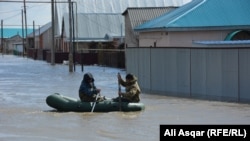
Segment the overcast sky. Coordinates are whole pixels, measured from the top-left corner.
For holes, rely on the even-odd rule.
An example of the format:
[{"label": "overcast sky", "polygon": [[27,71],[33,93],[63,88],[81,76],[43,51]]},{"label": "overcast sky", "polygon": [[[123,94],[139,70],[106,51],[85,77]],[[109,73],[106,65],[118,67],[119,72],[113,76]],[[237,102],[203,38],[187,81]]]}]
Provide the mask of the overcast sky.
[{"label": "overcast sky", "polygon": [[[31,26],[28,27],[32,28],[33,22],[34,20],[37,29],[39,25],[41,26],[51,21],[51,4],[49,3],[28,3],[28,1],[38,2],[42,1],[46,2],[50,2],[52,0],[26,0],[26,6],[27,20],[27,24]],[[5,28],[6,26],[11,27],[15,27],[19,26],[21,29],[22,25],[22,9],[24,9],[24,3],[22,2],[12,2],[9,0],[10,2],[4,2],[1,0],[0,1],[0,20],[3,20],[3,24]],[[15,0],[18,1],[24,1],[22,0]],[[7,0],[3,0],[6,1],[8,1]]]}]

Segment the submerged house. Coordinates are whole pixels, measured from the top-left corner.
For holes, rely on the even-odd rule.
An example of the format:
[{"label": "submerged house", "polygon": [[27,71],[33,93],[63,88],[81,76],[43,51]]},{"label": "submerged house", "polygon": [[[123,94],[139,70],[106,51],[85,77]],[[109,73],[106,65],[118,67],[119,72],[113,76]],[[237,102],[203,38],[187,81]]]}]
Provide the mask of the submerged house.
[{"label": "submerged house", "polygon": [[51,22],[48,23],[42,26],[35,30],[27,36],[27,38],[29,45],[28,53],[28,57],[33,57],[35,59],[41,60],[45,60],[46,58],[46,51],[47,51],[51,50],[52,44],[52,31]]},{"label": "submerged house", "polygon": [[[2,46],[1,47],[1,52],[6,53],[16,54],[20,55],[25,53],[26,52],[24,47],[22,47],[26,44],[25,35],[23,33],[24,30],[21,28],[4,28],[0,31],[4,32],[0,35],[2,39],[1,38],[0,42]],[[32,32],[32,29],[27,29],[28,34]],[[3,38],[2,36],[3,34]]]},{"label": "submerged house", "polygon": [[169,6],[177,7],[187,3],[192,0],[126,0],[121,1],[117,0],[100,0],[96,1],[90,0],[79,0],[72,2],[70,8],[68,3],[66,3],[62,0],[58,0],[55,4],[55,12],[54,27],[56,42],[59,46],[58,50],[62,53],[71,57],[64,56],[63,59],[68,60],[81,64],[86,60],[99,60],[94,62],[94,64],[100,64],[115,67],[119,67],[124,68],[125,66],[124,40],[125,32],[124,16],[121,14],[129,7],[171,7]]},{"label": "submerged house", "polygon": [[[103,45],[117,41],[118,43],[116,44],[119,44],[121,39],[122,40],[124,36],[124,32],[122,26],[123,24],[124,26],[124,21],[120,13],[79,13],[76,15],[77,23],[79,23],[74,26],[75,32],[74,41],[73,41],[76,47],[75,50],[78,52],[89,52],[88,50],[91,45],[96,43],[98,47],[98,43],[102,43],[102,45]],[[69,42],[69,22],[64,22],[62,29],[63,29],[62,34],[63,32],[64,42]],[[68,13],[67,13],[65,14],[64,15],[64,19],[68,19]],[[60,50],[65,51],[65,46]],[[94,47],[93,47],[89,49],[98,49]]]},{"label": "submerged house", "polygon": [[249,17],[250,11],[249,7],[250,1],[246,0],[234,1],[236,0],[193,0],[193,1],[165,14],[134,28],[135,32],[139,32],[139,47],[126,47],[126,68],[128,72],[133,72],[138,76],[139,82],[144,92],[156,93],[166,95],[217,100],[244,102],[250,102],[249,88],[250,78],[250,35],[250,21]]},{"label": "submerged house", "polygon": [[[73,3],[72,7],[73,15],[72,13],[73,24],[72,28],[73,28],[74,43],[77,49],[77,50],[86,49],[92,42],[101,43],[110,43],[117,42],[113,44],[119,45],[124,42],[125,30],[124,18],[121,14],[129,7],[171,7],[169,6],[177,7],[187,3],[191,1],[191,0],[138,0],[128,0],[124,1],[112,0],[100,0],[96,1],[90,0],[79,0],[75,3]],[[68,3],[56,3],[56,23],[55,28],[57,32],[55,36],[61,36],[62,42],[61,46],[62,50],[68,51],[70,38],[70,34],[69,30],[70,28],[68,12],[69,10]]]}]

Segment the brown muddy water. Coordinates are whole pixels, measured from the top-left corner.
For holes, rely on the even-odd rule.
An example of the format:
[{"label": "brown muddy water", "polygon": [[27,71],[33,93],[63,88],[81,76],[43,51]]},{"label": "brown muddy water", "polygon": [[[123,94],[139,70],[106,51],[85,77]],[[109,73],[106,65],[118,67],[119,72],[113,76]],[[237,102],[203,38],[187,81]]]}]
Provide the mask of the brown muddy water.
[{"label": "brown muddy water", "polygon": [[83,113],[69,112],[57,112],[46,104],[45,100],[48,95],[56,92],[71,97],[78,98],[78,90],[82,77],[85,72],[91,72],[95,78],[95,85],[101,89],[101,94],[107,97],[116,97],[118,87],[116,77],[117,72],[121,73],[124,78],[126,72],[120,69],[96,66],[84,66],[84,72],[82,72],[80,66],[76,66],[76,71],[72,73],[68,72],[68,66],[64,65],[58,65],[53,66],[46,62],[42,61],[38,61],[26,58],[9,55],[1,55],[0,60],[0,141],[78,141],[82,140],[105,141],[126,141],[130,140],[143,141],[159,141],[159,124],[250,124],[250,104],[245,104],[199,100],[162,96],[145,93],[141,93],[141,102],[146,105],[146,110],[138,112],[121,112],[95,113],[87,112]]}]

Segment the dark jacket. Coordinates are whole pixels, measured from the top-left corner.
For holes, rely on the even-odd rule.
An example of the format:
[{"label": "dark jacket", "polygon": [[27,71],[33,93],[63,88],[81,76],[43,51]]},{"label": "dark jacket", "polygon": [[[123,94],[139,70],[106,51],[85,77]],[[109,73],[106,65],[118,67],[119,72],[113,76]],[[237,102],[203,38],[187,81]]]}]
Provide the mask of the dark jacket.
[{"label": "dark jacket", "polygon": [[94,83],[94,79],[91,73],[86,73],[84,76],[79,89],[79,96],[82,101],[95,101],[95,98],[98,93],[96,87]]}]

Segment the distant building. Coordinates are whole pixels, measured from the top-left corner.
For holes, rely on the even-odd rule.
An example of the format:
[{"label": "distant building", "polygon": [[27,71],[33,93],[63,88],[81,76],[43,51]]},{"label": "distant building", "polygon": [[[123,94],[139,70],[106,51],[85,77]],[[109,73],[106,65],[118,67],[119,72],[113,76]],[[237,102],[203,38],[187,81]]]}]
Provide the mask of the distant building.
[{"label": "distant building", "polygon": [[137,7],[130,7],[125,10],[122,15],[125,17],[125,46],[128,47],[138,47],[139,45],[139,33],[134,31],[134,29],[135,27],[140,25],[153,19],[171,11],[177,8],[177,7]]},{"label": "distant building", "polygon": [[[73,13],[72,17],[74,25],[72,26],[73,30],[74,39],[73,40],[76,50],[86,49],[91,44],[94,42],[100,45],[109,43],[110,44],[105,46],[121,44],[124,40],[125,30],[124,18],[122,14],[127,8],[132,7],[177,7],[191,1],[191,0],[138,0],[128,0],[124,1],[112,0],[100,0],[96,1],[90,0],[78,0],[77,3],[73,3],[72,9]],[[68,3],[56,3],[57,15],[56,23],[55,28],[57,32],[57,36],[63,38],[61,49],[67,51],[69,46],[68,44],[70,36],[69,31],[69,20]]]},{"label": "distant building", "polygon": [[[24,33],[23,35],[23,29],[19,28],[3,28],[3,33],[1,34],[0,35],[1,38],[0,42],[2,46],[1,49],[2,52],[5,53],[10,54],[8,53],[15,54],[20,54],[20,55],[24,53],[25,51],[24,47],[22,46],[26,44],[25,35]],[[32,32],[32,29],[27,29],[28,34]],[[2,38],[1,35],[3,34],[3,36]],[[1,43],[2,42],[3,40],[3,43]]]},{"label": "distant building", "polygon": [[28,35],[28,39],[29,45],[30,48],[41,49],[50,49],[52,44],[52,39],[51,34],[52,36],[51,22],[48,23],[38,28],[33,32]]},{"label": "distant building", "polygon": [[27,37],[29,45],[29,52],[32,52],[33,56],[35,56],[34,59],[43,60],[45,59],[45,52],[49,50],[51,50],[52,44],[52,33],[51,22],[48,23],[40,27],[33,32],[28,35]]},{"label": "distant building", "polygon": [[[91,45],[96,44],[96,46],[91,48],[92,49],[96,49],[98,48],[98,44],[102,43],[102,46],[108,46],[109,44],[109,48],[117,48],[123,39],[124,37],[124,33],[123,28],[124,22],[123,18],[120,13],[78,13],[76,18],[77,22],[74,27],[71,28],[75,29],[73,40],[75,47],[76,51],[87,50]],[[68,22],[63,23],[62,31],[63,43],[67,43],[69,42],[69,27]],[[66,44],[62,44],[61,49],[59,50],[65,51],[69,51],[64,47],[68,45]],[[64,19],[68,19],[68,15],[67,12],[64,16]]]},{"label": "distant building", "polygon": [[16,35],[12,37],[5,40],[6,41],[6,45],[7,45],[5,52],[6,50],[6,53],[11,53],[12,55],[12,53],[17,55],[21,55],[24,51],[25,53],[23,46],[23,39],[20,35]]}]

